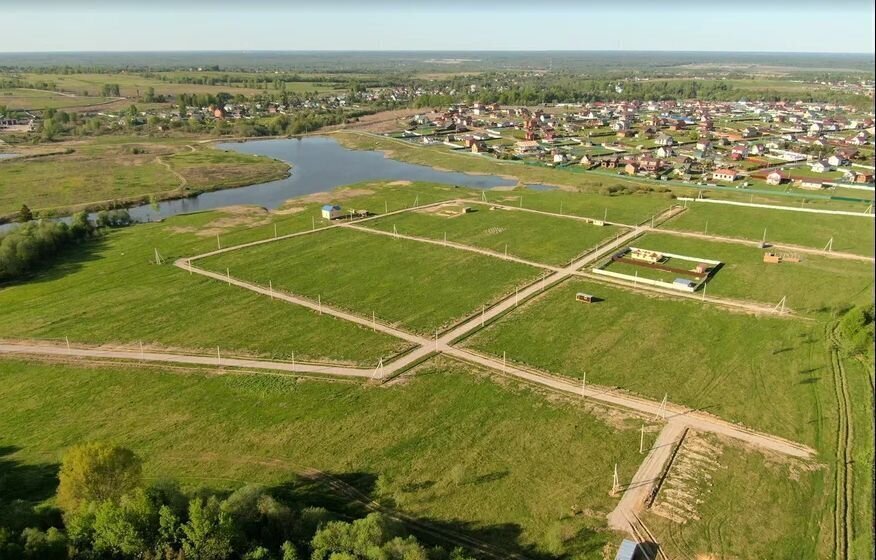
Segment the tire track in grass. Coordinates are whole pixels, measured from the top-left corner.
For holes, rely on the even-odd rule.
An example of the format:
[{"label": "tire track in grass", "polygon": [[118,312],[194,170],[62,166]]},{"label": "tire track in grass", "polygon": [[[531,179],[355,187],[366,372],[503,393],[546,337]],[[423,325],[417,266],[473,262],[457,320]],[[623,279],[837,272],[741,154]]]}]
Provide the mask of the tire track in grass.
[{"label": "tire track in grass", "polygon": [[840,344],[836,331],[836,325],[829,325],[828,332],[830,363],[834,381],[834,391],[837,402],[837,416],[836,445],[837,463],[835,467],[833,553],[833,557],[839,560],[847,560],[849,550],[849,531],[851,527],[851,516],[849,501],[852,493],[851,458],[851,450],[853,438],[850,415],[849,398],[845,367],[839,352]]}]

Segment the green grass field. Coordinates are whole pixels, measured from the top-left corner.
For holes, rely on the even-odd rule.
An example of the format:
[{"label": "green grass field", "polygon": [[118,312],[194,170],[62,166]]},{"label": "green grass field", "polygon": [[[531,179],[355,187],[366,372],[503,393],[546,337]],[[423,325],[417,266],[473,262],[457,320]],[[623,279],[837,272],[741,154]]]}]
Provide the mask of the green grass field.
[{"label": "green grass field", "polygon": [[872,256],[874,252],[874,220],[870,218],[806,213],[714,204],[695,204],[688,204],[688,210],[665,223],[666,228],[761,241],[765,228],[768,242],[792,244],[821,249],[833,238],[833,250]]},{"label": "green grass field", "polygon": [[[415,377],[386,389],[347,382],[327,382],[268,376],[219,376],[164,373],[161,368],[112,367],[100,368],[0,360],[0,444],[9,454],[2,461],[21,465],[6,481],[18,485],[34,484],[27,475],[54,471],[64,449],[82,441],[112,441],[130,448],[145,459],[145,475],[150,478],[176,477],[190,487],[235,488],[247,483],[281,485],[308,467],[339,474],[356,474],[364,490],[399,510],[531,557],[601,559],[604,544],[617,542],[617,536],[605,529],[605,516],[618,500],[609,496],[612,469],[617,462],[622,477],[632,476],[639,463],[638,443],[640,420],[627,420],[620,412],[608,412],[609,424],[584,410],[579,402],[547,398],[530,388],[478,375],[453,362],[433,361],[420,367]],[[55,481],[45,474],[39,481],[53,488]],[[573,506],[585,513],[571,514]],[[372,490],[366,482],[377,479]]]},{"label": "green grass field", "polygon": [[684,524],[674,523],[664,517],[649,512],[644,519],[648,526],[660,536],[663,550],[672,558],[792,558],[802,560],[813,560],[832,556],[826,547],[829,542],[830,498],[825,489],[826,470],[802,467],[785,459],[744,448],[734,442],[710,437],[709,441],[716,442],[721,452],[712,457],[720,465],[686,489],[700,500],[695,509],[700,519],[690,519]]},{"label": "green grass field", "polygon": [[10,214],[26,203],[32,210],[53,209],[56,214],[72,207],[104,204],[116,200],[130,200],[152,195],[163,197],[174,193],[183,194],[196,190],[205,190],[256,183],[284,177],[288,169],[287,164],[267,158],[232,152],[224,152],[201,146],[188,147],[183,139],[159,140],[125,137],[112,137],[97,140],[59,144],[58,149],[71,148],[73,152],[40,158],[11,160],[0,164],[0,215]]},{"label": "green grass field", "polygon": [[607,238],[613,238],[622,229],[609,226],[595,226],[582,221],[536,214],[531,212],[508,210],[491,210],[489,206],[476,204],[470,205],[474,212],[462,213],[464,203],[412,212],[367,222],[367,226],[386,231],[393,231],[394,226],[400,234],[411,235],[441,240],[446,236],[447,241],[482,247],[502,253],[507,249],[508,254],[537,262],[555,265],[563,265]]},{"label": "green grass field", "polygon": [[[617,387],[658,400],[668,394],[669,401],[689,405],[757,429],[813,444],[818,438],[816,402],[822,392],[831,389],[830,380],[823,380],[827,359],[822,350],[823,329],[816,323],[738,314],[692,302],[651,296],[576,279],[562,284],[472,336],[464,345],[498,356],[507,351],[508,360],[566,376],[581,378],[586,371],[588,383]],[[591,293],[604,301],[584,305],[573,300],[576,292]]]},{"label": "green grass field", "polygon": [[[66,335],[72,343],[98,344],[109,343],[178,348],[215,355],[215,347],[220,346],[224,355],[247,355],[289,360],[294,351],[297,361],[312,360],[370,365],[409,346],[397,339],[295,306],[188,273],[170,264],[174,259],[215,248],[215,236],[198,236],[199,225],[209,231],[224,231],[213,223],[243,227],[251,216],[216,212],[175,217],[165,223],[139,225],[114,232],[77,250],[58,264],[25,283],[0,287],[0,337],[11,339],[29,338],[63,340]],[[162,265],[149,264],[157,247],[168,263]]]},{"label": "green grass field", "polygon": [[480,309],[538,276],[540,269],[459,250],[350,230],[335,229],[222,254],[198,261],[199,265],[222,273],[229,269],[232,276],[266,285],[271,281],[275,289],[282,289],[314,299],[321,297],[324,303],[351,310],[365,316],[375,313],[378,318],[429,335]]},{"label": "green grass field", "polygon": [[707,284],[708,295],[776,304],[783,297],[787,296],[787,306],[798,312],[808,314],[827,311],[834,308],[872,301],[874,284],[872,263],[812,255],[801,255],[802,263],[767,264],[762,261],[763,250],[751,246],[681,237],[664,234],[648,234],[632,242],[636,247],[718,260],[724,264]]}]

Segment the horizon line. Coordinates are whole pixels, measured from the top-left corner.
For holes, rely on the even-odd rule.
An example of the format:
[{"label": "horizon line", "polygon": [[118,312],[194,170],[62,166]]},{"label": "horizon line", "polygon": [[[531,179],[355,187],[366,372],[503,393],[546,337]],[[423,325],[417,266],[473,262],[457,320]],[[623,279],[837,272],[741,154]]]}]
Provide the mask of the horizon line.
[{"label": "horizon line", "polygon": [[203,53],[439,53],[443,52],[452,53],[550,53],[554,52],[567,53],[693,53],[760,54],[800,54],[833,55],[868,55],[876,57],[876,51],[788,51],[740,50],[699,50],[609,49],[526,49],[520,50],[500,49],[419,49],[412,49],[200,49],[196,50],[178,49],[132,50],[56,50],[0,51],[0,55],[51,54],[116,54]]}]

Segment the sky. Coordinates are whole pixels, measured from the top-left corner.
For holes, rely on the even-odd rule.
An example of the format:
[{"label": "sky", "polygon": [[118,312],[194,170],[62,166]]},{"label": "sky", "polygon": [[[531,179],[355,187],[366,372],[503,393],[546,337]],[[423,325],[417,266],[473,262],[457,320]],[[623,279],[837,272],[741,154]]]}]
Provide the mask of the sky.
[{"label": "sky", "polygon": [[232,50],[659,50],[806,52],[849,52],[870,53],[874,52],[874,0],[719,0],[634,0],[630,1],[520,0],[481,1],[477,0],[307,0],[150,0],[134,2],[119,0],[0,0],[4,24],[0,30],[0,52]]}]

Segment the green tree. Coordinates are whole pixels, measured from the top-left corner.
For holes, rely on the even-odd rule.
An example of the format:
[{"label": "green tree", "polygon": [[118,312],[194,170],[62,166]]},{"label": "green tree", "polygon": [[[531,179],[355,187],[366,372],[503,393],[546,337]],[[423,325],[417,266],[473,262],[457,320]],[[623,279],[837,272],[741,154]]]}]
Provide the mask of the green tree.
[{"label": "green tree", "polygon": [[59,474],[59,483],[56,503],[66,512],[72,512],[84,503],[92,502],[116,501],[140,485],[142,469],[141,460],[131,450],[103,443],[87,443],[75,446],[65,453]]},{"label": "green tree", "polygon": [[29,221],[33,220],[33,214],[31,210],[27,205],[23,204],[20,209],[18,214],[17,221],[23,223],[29,222]]},{"label": "green tree", "polygon": [[61,560],[67,557],[67,540],[65,535],[56,528],[53,527],[44,532],[36,528],[27,528],[22,532],[22,536],[24,557],[36,560]]},{"label": "green tree", "polygon": [[206,501],[200,498],[193,499],[189,505],[189,520],[182,528],[184,536],[183,551],[187,560],[223,560],[232,553],[232,540],[234,536],[234,526],[230,514],[222,510],[219,500],[215,496],[211,496]]}]

